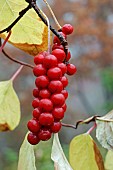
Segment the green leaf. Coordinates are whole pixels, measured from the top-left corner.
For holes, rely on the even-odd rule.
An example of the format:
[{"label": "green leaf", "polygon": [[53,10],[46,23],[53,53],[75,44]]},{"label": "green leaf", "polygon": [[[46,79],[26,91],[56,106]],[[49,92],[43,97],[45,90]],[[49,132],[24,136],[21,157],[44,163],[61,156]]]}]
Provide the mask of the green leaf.
[{"label": "green leaf", "polygon": [[82,135],[77,136],[72,140],[70,144],[70,148],[69,153],[70,163],[73,169],[74,170],[104,170],[104,167],[102,157],[100,153],[98,148],[93,140],[90,135],[86,134],[82,134]]},{"label": "green leaf", "polygon": [[36,170],[35,162],[34,147],[34,146],[28,143],[27,138],[27,134],[22,145],[20,149],[19,156],[18,166],[18,170]]},{"label": "green leaf", "polygon": [[109,150],[106,155],[105,162],[105,169],[108,170],[113,170],[113,151]]},{"label": "green leaf", "polygon": [[106,115],[102,117],[98,117],[96,121],[97,126],[96,131],[96,136],[101,145],[105,148],[109,150],[111,150],[109,149],[113,150],[113,110],[107,114]]},{"label": "green leaf", "polygon": [[[37,54],[41,51],[43,51],[47,49],[47,27],[40,19],[36,13],[33,9],[30,9],[21,19],[17,24],[13,27],[11,37],[10,35],[9,42],[11,43],[15,46],[27,52],[32,55],[36,55]],[[7,27],[19,16],[19,12],[28,6],[28,3],[23,0],[0,0],[0,30],[1,30]],[[0,37],[5,39],[7,34],[5,33],[1,34],[0,33]]]},{"label": "green leaf", "polygon": [[55,170],[72,170],[72,169],[64,154],[59,140],[58,135],[59,134],[55,134],[54,136],[52,149],[51,158],[54,162],[55,168]]},{"label": "green leaf", "polygon": [[10,81],[6,81],[0,82],[0,131],[12,130],[17,127],[18,123],[19,125],[20,117],[20,103],[18,98],[13,88],[12,81],[8,80]]}]

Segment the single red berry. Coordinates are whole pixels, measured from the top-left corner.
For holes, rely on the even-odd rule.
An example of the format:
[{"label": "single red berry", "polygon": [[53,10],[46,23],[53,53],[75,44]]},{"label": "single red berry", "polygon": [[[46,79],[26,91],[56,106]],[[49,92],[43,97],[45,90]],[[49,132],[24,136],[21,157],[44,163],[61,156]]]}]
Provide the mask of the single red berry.
[{"label": "single red berry", "polygon": [[72,75],[76,73],[77,69],[76,68],[73,64],[68,64],[67,67],[67,73],[68,75]]},{"label": "single red berry", "polygon": [[27,137],[28,142],[33,145],[35,145],[39,143],[40,141],[41,140],[37,137],[39,136],[37,136],[31,132],[30,132]]},{"label": "single red berry", "polygon": [[62,124],[61,126],[61,122],[54,122],[54,124],[50,127],[52,128],[50,128],[53,133],[58,133],[60,131]]},{"label": "single red berry", "polygon": [[69,98],[68,97],[68,94],[67,89],[66,91],[65,89],[60,92],[64,95],[65,99]]},{"label": "single red berry", "polygon": [[64,105],[62,107],[65,113],[66,109],[67,111],[67,106],[65,102]]},{"label": "single red berry", "polygon": [[56,80],[60,79],[61,75],[62,77],[62,72],[60,68],[56,67],[52,67],[54,68],[50,68],[47,73],[48,78],[51,80]]},{"label": "single red berry", "polygon": [[34,89],[33,90],[33,96],[37,98],[39,95],[39,90],[40,89],[36,88]]},{"label": "single red berry", "polygon": [[67,61],[69,61],[71,57],[71,55],[70,51],[69,51],[65,59]]},{"label": "single red berry", "polygon": [[63,94],[59,93],[57,94],[53,94],[51,97],[51,101],[52,101],[54,106],[61,107],[65,102],[65,98]]},{"label": "single red berry", "polygon": [[65,24],[62,28],[62,32],[67,35],[72,34],[73,30],[74,30],[72,25],[68,24]]},{"label": "single red berry", "polygon": [[39,103],[39,108],[40,108],[42,112],[51,112],[53,108],[53,104],[51,100],[49,99],[41,99]]},{"label": "single red berry", "polygon": [[37,108],[39,105],[39,100],[40,102],[39,98],[35,98],[32,102],[32,104],[33,108]]},{"label": "single red berry", "polygon": [[52,48],[52,52],[54,49],[59,49],[64,50],[64,49],[63,45],[55,43]]},{"label": "single red berry", "polygon": [[42,75],[42,76],[37,77],[35,81],[36,86],[42,88],[46,88],[48,86],[49,82],[49,80],[47,76]]},{"label": "single red berry", "polygon": [[61,81],[57,80],[54,80],[50,81],[50,82],[48,86],[49,91],[52,93],[60,93],[63,89],[63,83],[62,85]]},{"label": "single red berry", "polygon": [[40,108],[35,108],[32,113],[33,117],[37,119],[38,119],[41,113],[39,109]]},{"label": "single red berry", "polygon": [[39,54],[35,56],[34,58],[34,62],[37,66],[37,64],[42,64],[44,59],[44,55],[43,54]]},{"label": "single red berry", "polygon": [[64,76],[60,78],[61,84],[62,82],[64,89],[68,84],[68,80],[66,76]]},{"label": "single red berry", "polygon": [[38,135],[39,139],[43,141],[46,141],[50,139],[51,137],[51,132],[49,130],[45,129],[41,129]]},{"label": "single red berry", "polygon": [[27,126],[30,131],[34,133],[37,133],[40,129],[40,125],[37,120],[33,119],[32,119],[28,121]]},{"label": "single red berry", "polygon": [[44,98],[48,98],[52,95],[51,94],[48,89],[42,89],[41,91],[40,89],[39,96],[44,99]]},{"label": "single red berry", "polygon": [[49,68],[57,66],[58,61],[56,57],[54,55],[48,54],[50,55],[45,56],[44,61],[43,63],[44,67]]},{"label": "single red berry", "polygon": [[46,70],[42,64],[39,64],[35,66],[33,70],[34,75],[38,77],[38,76],[45,75],[46,74]]},{"label": "single red berry", "polygon": [[63,108],[61,108],[57,107],[53,109],[52,114],[54,118],[55,119],[59,120],[63,119],[64,115],[64,111]]},{"label": "single red berry", "polygon": [[45,126],[49,126],[53,124],[54,120],[53,115],[49,113],[42,113],[39,118],[39,121],[41,125]]},{"label": "single red berry", "polygon": [[61,69],[62,73],[63,76],[67,71],[67,67],[66,64],[62,63],[58,63],[58,67]]},{"label": "single red berry", "polygon": [[65,52],[63,50],[59,49],[56,49],[52,51],[52,55],[56,56],[56,57],[58,60],[58,62],[63,62],[66,56]]},{"label": "single red berry", "polygon": [[[54,43],[60,44],[61,43],[60,39],[56,36],[54,36],[53,43],[56,44]],[[67,36],[62,32],[59,32],[66,40]]]}]

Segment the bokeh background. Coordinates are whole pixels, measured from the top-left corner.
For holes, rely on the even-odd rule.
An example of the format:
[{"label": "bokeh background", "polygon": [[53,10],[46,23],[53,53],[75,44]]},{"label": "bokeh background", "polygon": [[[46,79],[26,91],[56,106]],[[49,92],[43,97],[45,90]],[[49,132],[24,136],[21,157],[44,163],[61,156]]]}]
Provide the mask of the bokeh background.
[{"label": "bokeh background", "polygon": [[[69,85],[67,89],[69,93],[69,97],[67,101],[68,108],[64,118],[63,122],[67,123],[74,124],[81,119],[85,119],[91,116],[96,115],[102,116],[108,112],[113,109],[113,4],[112,0],[48,0],[60,24],[63,25],[66,23],[71,23],[74,27],[74,33],[68,37],[69,46],[72,56],[70,62],[76,65],[77,69],[77,74],[69,78]],[[19,97],[21,104],[21,121],[18,127],[14,131],[10,132],[4,132],[0,133],[0,170],[17,170],[17,165],[19,149],[21,145],[27,130],[26,126],[27,122],[31,117],[32,110],[31,103],[33,98],[32,95],[32,89],[35,87],[34,82],[35,79],[32,73],[32,69],[24,67],[20,75],[16,79],[14,83],[14,87]],[[50,159],[51,148],[52,144],[52,139],[48,142],[43,142],[39,144],[36,148],[36,164],[38,170],[53,170],[53,165]],[[93,125],[91,124],[87,125],[83,125],[79,126],[77,130],[72,129],[63,127],[59,134],[61,142],[67,157],[68,155],[69,144],[72,138],[75,136],[85,132]],[[0,81],[7,80],[12,76],[14,72],[18,69],[19,65],[9,60],[2,54],[0,54]],[[15,48],[8,43],[5,48],[5,49],[12,57],[17,58],[23,61],[28,62],[33,64],[33,57],[25,53],[20,50]],[[57,29],[53,19],[49,11],[43,1],[36,2],[46,14],[48,16],[52,26]],[[104,159],[106,150],[102,148],[96,140]],[[92,135],[95,140],[95,132],[93,132]]]}]

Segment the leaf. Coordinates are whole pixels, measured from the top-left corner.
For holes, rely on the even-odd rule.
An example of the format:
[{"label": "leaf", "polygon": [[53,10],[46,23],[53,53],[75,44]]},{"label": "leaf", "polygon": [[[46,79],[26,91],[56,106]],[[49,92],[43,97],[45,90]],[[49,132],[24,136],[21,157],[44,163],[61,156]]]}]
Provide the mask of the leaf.
[{"label": "leaf", "polygon": [[105,162],[105,169],[108,170],[113,170],[113,151],[109,150],[106,155]]},{"label": "leaf", "polygon": [[[13,28],[12,31],[12,33],[9,39],[9,42],[18,48],[19,48],[32,55],[36,55],[37,54],[41,51],[43,51],[47,49],[47,27],[40,19],[33,9],[30,9],[20,20]],[[0,0],[0,30],[2,30],[7,27],[19,16],[19,12],[28,6],[28,3],[23,0]],[[5,33],[1,34],[0,33],[0,37],[5,39],[7,34]]]},{"label": "leaf", "polygon": [[69,163],[66,158],[64,154],[59,140],[58,135],[59,134],[55,134],[54,136],[52,149],[51,158],[54,162],[55,166],[55,170],[72,170],[71,165],[70,167]]},{"label": "leaf", "polygon": [[22,145],[20,149],[19,156],[18,166],[18,170],[36,170],[35,162],[34,147],[34,146],[28,143],[27,138],[27,134]]},{"label": "leaf", "polygon": [[6,81],[0,82],[0,131],[12,130],[19,124],[20,118],[20,103],[18,98],[13,88],[12,81],[8,80],[10,81]]},{"label": "leaf", "polygon": [[70,163],[73,169],[74,170],[104,170],[104,167],[102,157],[99,150],[97,146],[93,140],[90,135],[86,134],[82,134],[82,135],[77,136],[72,140],[70,144],[70,148],[69,153]]},{"label": "leaf", "polygon": [[98,117],[96,121],[97,126],[96,131],[96,136],[101,145],[105,148],[109,150],[113,150],[113,110],[107,114],[106,115],[102,117]]}]

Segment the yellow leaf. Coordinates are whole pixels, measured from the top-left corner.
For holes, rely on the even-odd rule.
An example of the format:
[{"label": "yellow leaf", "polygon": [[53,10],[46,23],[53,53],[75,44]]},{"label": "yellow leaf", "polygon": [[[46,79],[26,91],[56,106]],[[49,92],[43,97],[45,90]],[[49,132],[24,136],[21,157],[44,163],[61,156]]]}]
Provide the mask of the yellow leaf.
[{"label": "yellow leaf", "polygon": [[34,147],[34,146],[28,143],[27,138],[27,134],[22,145],[20,149],[19,156],[18,166],[18,170],[36,170],[35,162]]},{"label": "yellow leaf", "polygon": [[100,153],[98,148],[93,140],[90,135],[86,134],[82,134],[82,135],[77,136],[72,140],[70,144],[70,148],[69,153],[70,163],[73,169],[74,170],[104,170],[104,167],[102,157]]},{"label": "yellow leaf", "polygon": [[20,105],[19,100],[14,90],[12,85],[12,81],[9,80],[9,81],[0,82],[0,131],[12,130],[19,124],[20,118]]},{"label": "yellow leaf", "polygon": [[[41,51],[43,51],[47,49],[47,27],[40,19],[33,9],[30,9],[12,29],[12,33],[9,39],[9,42],[18,48],[19,48],[32,55],[36,55],[37,54]],[[25,0],[0,0],[0,30],[1,30],[9,26],[18,16],[20,11],[24,9],[24,8],[28,6],[28,3],[25,2]],[[7,35],[6,33],[2,33],[4,34],[0,34],[0,37],[5,39]]]},{"label": "yellow leaf", "polygon": [[113,151],[111,151],[109,150],[106,155],[105,162],[105,169],[108,170],[113,170]]}]

